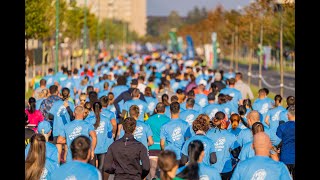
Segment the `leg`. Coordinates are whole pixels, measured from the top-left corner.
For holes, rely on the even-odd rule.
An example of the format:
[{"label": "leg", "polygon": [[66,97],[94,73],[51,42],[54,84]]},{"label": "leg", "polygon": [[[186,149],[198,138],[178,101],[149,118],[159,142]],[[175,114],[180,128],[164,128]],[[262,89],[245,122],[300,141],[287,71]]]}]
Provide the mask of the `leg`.
[{"label": "leg", "polygon": [[104,154],[97,154],[98,168],[101,173],[102,179],[103,180],[108,180],[109,176],[109,174],[105,173],[104,170],[104,161],[106,153],[102,153]]}]

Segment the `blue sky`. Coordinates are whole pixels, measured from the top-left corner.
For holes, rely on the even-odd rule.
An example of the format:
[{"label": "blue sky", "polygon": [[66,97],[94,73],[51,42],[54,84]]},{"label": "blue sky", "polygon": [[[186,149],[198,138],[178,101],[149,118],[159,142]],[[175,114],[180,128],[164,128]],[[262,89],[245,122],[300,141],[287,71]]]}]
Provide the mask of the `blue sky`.
[{"label": "blue sky", "polygon": [[179,11],[178,12],[180,16],[186,16],[188,11],[192,10],[196,5],[201,8],[205,6],[207,10],[212,9],[213,9],[219,4],[223,5],[225,9],[236,9],[240,6],[245,6],[249,4],[251,0],[147,0],[147,16],[151,15],[156,16],[166,16],[173,10]]}]

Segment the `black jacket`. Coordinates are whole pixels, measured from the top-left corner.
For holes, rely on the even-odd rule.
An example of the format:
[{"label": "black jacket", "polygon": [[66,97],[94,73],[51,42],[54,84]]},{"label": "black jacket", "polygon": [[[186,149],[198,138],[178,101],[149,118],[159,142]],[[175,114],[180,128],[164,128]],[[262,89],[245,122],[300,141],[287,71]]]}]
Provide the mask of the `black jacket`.
[{"label": "black jacket", "polygon": [[[108,149],[105,159],[104,163],[105,171],[110,174],[115,174],[114,178],[115,180],[119,179],[124,180],[128,179],[133,180],[139,180],[143,179],[148,175],[150,168],[150,164],[147,149],[142,143],[134,139],[134,136],[131,134],[126,134],[121,138],[112,143]],[[141,159],[142,165],[139,164]]]}]

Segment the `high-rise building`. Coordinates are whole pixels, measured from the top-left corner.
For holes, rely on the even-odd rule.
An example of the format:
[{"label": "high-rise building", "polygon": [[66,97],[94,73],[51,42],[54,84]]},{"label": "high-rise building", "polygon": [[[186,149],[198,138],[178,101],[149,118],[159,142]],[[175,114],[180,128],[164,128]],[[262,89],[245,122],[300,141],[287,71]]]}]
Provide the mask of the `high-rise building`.
[{"label": "high-rise building", "polygon": [[[140,36],[144,36],[146,33],[146,24],[147,20],[146,9],[146,0],[87,0],[87,6],[90,7],[90,11],[94,14],[101,19],[106,18],[117,20],[125,21],[129,26],[129,30],[134,31]],[[78,6],[82,6],[85,4],[85,0],[78,0],[76,1]]]}]

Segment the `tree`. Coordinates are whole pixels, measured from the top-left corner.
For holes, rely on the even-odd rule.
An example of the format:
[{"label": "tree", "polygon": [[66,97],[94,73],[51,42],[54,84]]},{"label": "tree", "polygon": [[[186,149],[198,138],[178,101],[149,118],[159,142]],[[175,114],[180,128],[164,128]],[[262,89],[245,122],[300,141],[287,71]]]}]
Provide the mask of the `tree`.
[{"label": "tree", "polygon": [[177,11],[171,11],[168,17],[168,24],[170,29],[173,28],[179,28],[182,24],[182,20]]}]

